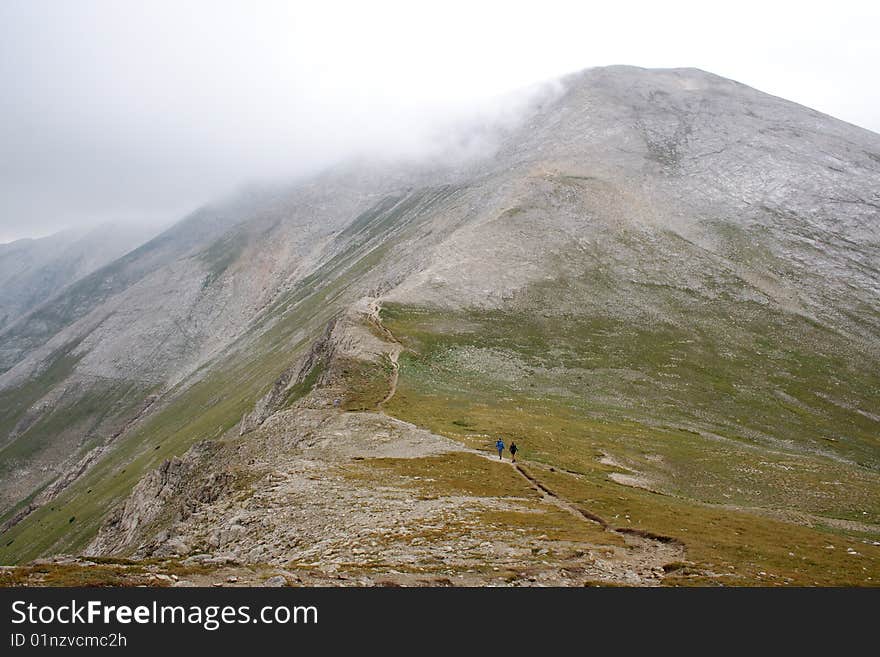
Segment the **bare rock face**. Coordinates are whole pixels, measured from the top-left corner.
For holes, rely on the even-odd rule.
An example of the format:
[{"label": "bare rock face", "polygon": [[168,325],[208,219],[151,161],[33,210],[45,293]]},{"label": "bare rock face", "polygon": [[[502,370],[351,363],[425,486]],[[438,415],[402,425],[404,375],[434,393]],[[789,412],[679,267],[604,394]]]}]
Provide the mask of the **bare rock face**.
[{"label": "bare rock face", "polygon": [[271,390],[256,402],[253,410],[245,414],[240,421],[239,434],[243,435],[258,428],[266,419],[281,408],[292,387],[303,383],[307,376],[323,362],[327,361],[332,357],[333,345],[331,338],[335,322],[330,322],[323,334],[292,366],[285,370],[273,385]]},{"label": "bare rock face", "polygon": [[[567,79],[565,93],[527,119],[525,126],[503,142],[498,159],[514,163],[515,173],[495,173],[491,186],[495,196],[479,200],[482,212],[433,250],[429,264],[394,289],[388,298],[408,303],[499,308],[515,301],[522,289],[554,277],[575,277],[593,262],[602,265],[618,290],[638,281],[680,285],[702,295],[720,275],[730,274],[744,282],[756,298],[859,336],[866,321],[878,336],[875,265],[878,242],[879,136],[720,77],[696,70],[646,71],[625,66],[586,70]],[[656,297],[641,296],[634,285],[626,291],[633,305],[661,313]],[[591,295],[573,298],[573,305],[589,303],[594,311],[609,300],[596,288]],[[751,244],[761,244],[762,253],[745,254]],[[852,261],[861,263],[843,276]]]},{"label": "bare rock face", "polygon": [[[150,472],[140,480],[124,503],[116,507],[107,518],[99,533],[86,550],[88,555],[102,555],[119,553],[134,543],[137,536],[142,534],[164,514],[174,519],[184,519],[193,505],[215,500],[229,484],[231,477],[221,471],[200,479],[195,478],[196,470],[203,458],[208,458],[218,450],[212,443],[200,443],[192,448],[181,458],[173,458],[162,463],[160,467]],[[165,548],[168,553],[186,554],[189,550],[181,539],[176,539]]]},{"label": "bare rock face", "polygon": [[[362,298],[354,303],[345,311],[328,323],[324,331],[292,366],[284,370],[269,392],[257,401],[253,410],[243,416],[239,425],[239,433],[243,435],[257,428],[270,416],[283,408],[295,387],[304,385],[310,375],[314,374],[312,385],[319,385],[323,390],[315,395],[322,397],[315,402],[330,406],[333,402],[332,384],[338,376],[337,370],[343,360],[375,362],[387,354],[394,361],[399,350],[397,345],[391,344],[369,330],[374,327],[378,308],[373,306],[368,298]],[[311,388],[302,393],[311,392]]]}]

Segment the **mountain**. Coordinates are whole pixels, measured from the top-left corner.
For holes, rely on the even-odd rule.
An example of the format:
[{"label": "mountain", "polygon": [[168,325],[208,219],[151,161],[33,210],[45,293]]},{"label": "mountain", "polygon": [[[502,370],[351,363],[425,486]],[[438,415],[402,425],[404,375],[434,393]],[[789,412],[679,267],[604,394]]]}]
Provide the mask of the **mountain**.
[{"label": "mountain", "polygon": [[[0,490],[5,508],[0,560],[11,564],[58,553],[101,555],[106,577],[255,582],[274,574],[309,583],[402,583],[873,584],[880,576],[880,136],[701,70],[612,67],[584,70],[533,96],[519,121],[496,127],[487,151],[451,162],[352,162],[287,187],[261,188],[201,210],[145,245],[68,286],[54,300],[3,329],[0,386]],[[64,560],[24,581],[78,583],[94,562]],[[520,446],[517,466],[489,458],[498,435]]]},{"label": "mountain", "polygon": [[151,229],[134,225],[120,224],[65,231],[40,239],[23,239],[0,245],[0,331],[53,296],[63,288],[116,259],[143,243],[153,235]]}]

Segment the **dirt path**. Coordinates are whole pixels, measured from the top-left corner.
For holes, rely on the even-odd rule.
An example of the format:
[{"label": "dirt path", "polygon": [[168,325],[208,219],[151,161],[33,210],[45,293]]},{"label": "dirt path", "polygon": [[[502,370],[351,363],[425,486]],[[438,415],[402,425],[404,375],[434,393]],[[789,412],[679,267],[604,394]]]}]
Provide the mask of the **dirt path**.
[{"label": "dirt path", "polygon": [[386,403],[396,394],[399,377],[399,364],[398,360],[401,349],[399,348],[389,354],[389,359],[393,367],[393,371],[390,388],[388,393],[378,404],[379,410]]},{"label": "dirt path", "polygon": [[390,330],[383,325],[380,319],[381,305],[377,300],[372,300],[369,305],[368,319],[375,328],[391,343],[392,347],[388,353],[388,357],[393,369],[391,384],[388,394],[379,402],[377,406],[380,411],[384,405],[396,394],[399,377],[399,357],[403,347]]},{"label": "dirt path", "polygon": [[[648,531],[632,528],[616,528],[600,516],[580,507],[574,505],[559,496],[530,473],[518,462],[503,461],[517,471],[529,484],[532,488],[540,493],[544,502],[565,511],[580,521],[590,522],[600,525],[604,530],[622,535],[629,546],[642,553],[641,561],[646,564],[651,563],[661,566],[672,561],[682,561],[685,557],[685,546],[675,538],[654,534]],[[493,455],[477,450],[469,450],[491,461],[496,461]]]}]

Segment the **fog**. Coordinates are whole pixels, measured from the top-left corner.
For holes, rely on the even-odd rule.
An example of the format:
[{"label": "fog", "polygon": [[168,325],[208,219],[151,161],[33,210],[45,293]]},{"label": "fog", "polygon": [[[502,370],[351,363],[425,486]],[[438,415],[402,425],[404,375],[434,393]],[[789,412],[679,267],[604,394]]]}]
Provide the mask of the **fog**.
[{"label": "fog", "polygon": [[496,100],[505,93],[587,67],[622,63],[650,67],[697,66],[880,132],[880,100],[875,82],[880,43],[874,32],[880,21],[878,3],[837,1],[833,6],[798,2],[739,2],[720,10],[704,2],[625,3],[545,2],[269,2],[242,1],[2,0],[0,16],[0,241],[43,235],[68,227],[119,221],[167,224],[194,208],[247,182],[295,178],[356,154],[416,156],[436,148],[445,126],[476,114],[485,122],[503,109],[510,119],[511,105]]}]

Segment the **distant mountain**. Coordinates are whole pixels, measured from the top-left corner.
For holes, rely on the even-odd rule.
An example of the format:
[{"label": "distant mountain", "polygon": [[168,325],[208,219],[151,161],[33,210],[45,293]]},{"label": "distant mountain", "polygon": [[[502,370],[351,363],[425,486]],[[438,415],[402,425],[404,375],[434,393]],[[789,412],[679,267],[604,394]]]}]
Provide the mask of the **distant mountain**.
[{"label": "distant mountain", "polygon": [[153,229],[135,225],[121,224],[63,231],[47,237],[36,239],[23,239],[0,245],[0,331],[54,295],[62,289],[121,256],[143,243],[155,233]]},{"label": "distant mountain", "polygon": [[[461,577],[461,583],[872,583],[880,579],[880,345],[880,135],[702,71],[608,67],[568,76],[532,101],[520,119],[491,132],[492,151],[453,163],[350,163],[289,187],[262,189],[201,210],[138,249],[93,272],[0,331],[0,496],[5,508],[0,560],[12,563],[61,552],[152,558],[175,564],[234,564],[243,580],[283,566],[287,577],[413,583]],[[498,435],[521,446],[518,470],[483,458]]]}]

